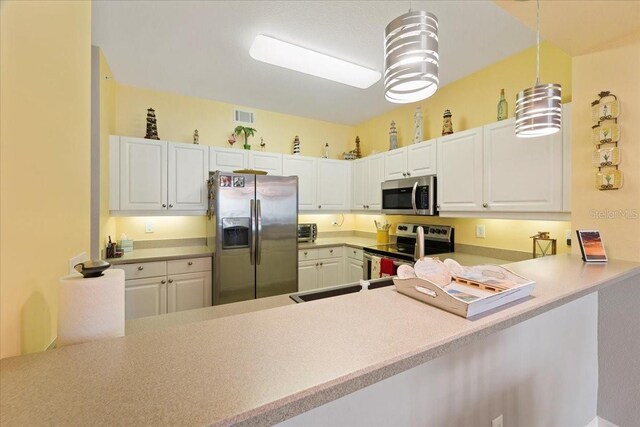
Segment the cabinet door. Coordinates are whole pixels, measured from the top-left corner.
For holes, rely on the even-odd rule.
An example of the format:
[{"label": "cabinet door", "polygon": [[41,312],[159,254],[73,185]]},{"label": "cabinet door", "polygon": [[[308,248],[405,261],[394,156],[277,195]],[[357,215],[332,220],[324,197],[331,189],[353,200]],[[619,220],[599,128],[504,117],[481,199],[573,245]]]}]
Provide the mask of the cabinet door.
[{"label": "cabinet door", "polygon": [[311,260],[309,261],[302,261],[298,263],[298,291],[306,291],[315,289],[318,287],[319,263],[317,260]]},{"label": "cabinet door", "polygon": [[246,169],[248,162],[248,150],[236,149],[218,148],[210,147],[210,151],[209,170],[212,171],[232,172],[235,170]]},{"label": "cabinet door", "polygon": [[367,157],[369,164],[369,176],[367,186],[368,196],[367,205],[369,210],[381,210],[381,184],[385,179],[385,159],[384,154],[378,154],[376,155]]},{"label": "cabinet door", "polygon": [[298,176],[298,204],[299,210],[317,210],[317,165],[318,159],[310,157],[288,155],[283,156],[283,176]]},{"label": "cabinet door", "polygon": [[120,210],[143,210],[147,211],[166,210],[167,206],[167,143],[163,141],[157,141],[139,138],[121,138],[120,155]]},{"label": "cabinet door", "polygon": [[249,151],[248,163],[250,169],[266,171],[271,175],[282,176],[282,154]]},{"label": "cabinet door", "polygon": [[342,258],[335,258],[331,259],[319,259],[320,266],[320,270],[319,287],[325,287],[337,285],[343,283],[343,268],[344,262]]},{"label": "cabinet door", "polygon": [[483,202],[487,211],[509,211],[530,212],[541,211],[550,212],[562,210],[562,132],[551,135],[533,138],[519,138],[515,136],[515,118],[502,121],[484,126],[484,178],[484,191]]},{"label": "cabinet door", "polygon": [[167,292],[166,277],[162,277],[128,280],[125,281],[125,319],[130,319],[158,315],[167,313]]},{"label": "cabinet door", "polygon": [[345,283],[355,283],[359,282],[359,280],[363,279],[363,262],[351,259],[347,259],[345,267]]},{"label": "cabinet door", "polygon": [[188,144],[168,143],[168,210],[194,210],[205,211],[207,207],[207,188],[205,183],[208,178],[208,171],[209,151],[207,146]]},{"label": "cabinet door", "polygon": [[189,273],[168,276],[167,299],[167,312],[175,312],[211,306],[212,284],[212,275],[210,271],[209,272]]},{"label": "cabinet door", "polygon": [[571,114],[572,108],[570,103],[568,103],[563,105],[562,120],[562,130],[563,156],[563,199],[562,203],[563,207],[563,212],[571,212],[571,155],[572,133],[572,118]]},{"label": "cabinet door", "polygon": [[363,210],[367,204],[369,194],[368,193],[368,184],[369,162],[366,158],[353,161],[351,173],[352,175],[352,187],[351,191],[352,197],[352,202],[351,207],[355,210]]},{"label": "cabinet door", "polygon": [[436,139],[412,145],[407,147],[407,166],[410,176],[414,176],[437,175],[437,170]]},{"label": "cabinet door", "polygon": [[483,189],[482,180],[483,176],[482,145],[483,134],[481,128],[476,128],[437,139],[437,156],[438,172],[437,177],[438,203],[440,211],[476,211],[482,209],[482,193]]},{"label": "cabinet door", "polygon": [[340,160],[319,159],[318,164],[318,176],[317,180],[318,190],[318,209],[325,210],[349,210],[350,172],[350,165],[348,161]]},{"label": "cabinet door", "polygon": [[385,160],[385,164],[384,168],[385,172],[385,181],[396,179],[401,179],[406,177],[407,167],[407,148],[401,148],[393,150],[384,153]]}]

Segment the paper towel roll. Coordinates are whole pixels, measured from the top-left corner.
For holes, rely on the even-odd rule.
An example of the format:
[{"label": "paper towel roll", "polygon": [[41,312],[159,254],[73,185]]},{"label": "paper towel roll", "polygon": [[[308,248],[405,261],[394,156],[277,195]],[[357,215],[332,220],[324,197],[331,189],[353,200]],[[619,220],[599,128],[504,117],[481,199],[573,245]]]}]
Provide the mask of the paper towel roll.
[{"label": "paper towel roll", "polygon": [[125,310],[125,279],[124,270],[116,269],[107,269],[103,276],[95,278],[84,278],[80,275],[75,274],[60,278],[59,286],[58,336],[56,342],[57,346],[61,346],[80,343],[102,338],[117,337],[124,336]]}]

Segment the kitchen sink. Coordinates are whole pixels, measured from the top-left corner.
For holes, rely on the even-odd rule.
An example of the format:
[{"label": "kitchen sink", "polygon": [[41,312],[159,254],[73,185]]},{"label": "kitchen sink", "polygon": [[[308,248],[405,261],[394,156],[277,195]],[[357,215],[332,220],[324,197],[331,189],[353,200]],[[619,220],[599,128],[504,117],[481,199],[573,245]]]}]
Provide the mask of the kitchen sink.
[{"label": "kitchen sink", "polygon": [[[349,284],[309,291],[301,292],[290,295],[290,298],[297,303],[308,302],[316,300],[328,298],[359,292],[362,290],[362,286],[358,283],[353,283]],[[369,280],[370,285],[367,289],[371,290],[394,285],[393,284],[393,279],[389,277],[379,279]]]}]

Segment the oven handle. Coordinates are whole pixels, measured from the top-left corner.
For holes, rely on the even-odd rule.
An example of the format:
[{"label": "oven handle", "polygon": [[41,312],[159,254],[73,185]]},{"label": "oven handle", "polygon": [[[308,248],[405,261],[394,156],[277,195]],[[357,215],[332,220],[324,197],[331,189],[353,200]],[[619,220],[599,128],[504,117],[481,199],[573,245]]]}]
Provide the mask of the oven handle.
[{"label": "oven handle", "polygon": [[416,198],[417,187],[418,185],[418,181],[415,181],[413,185],[412,192],[411,201],[414,214],[418,214],[415,198]]},{"label": "oven handle", "polygon": [[[403,261],[399,260],[389,257],[381,256],[381,258],[388,258],[392,259],[395,266],[406,265],[414,266],[413,265],[413,263],[407,261]],[[363,257],[366,260],[372,260],[372,256],[364,252]]]}]

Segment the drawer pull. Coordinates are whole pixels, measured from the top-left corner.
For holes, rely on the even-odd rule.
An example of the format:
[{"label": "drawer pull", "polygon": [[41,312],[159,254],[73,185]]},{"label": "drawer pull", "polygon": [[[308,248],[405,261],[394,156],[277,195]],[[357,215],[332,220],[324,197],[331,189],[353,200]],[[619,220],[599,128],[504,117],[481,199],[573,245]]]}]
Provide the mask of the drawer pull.
[{"label": "drawer pull", "polygon": [[320,266],[323,266],[323,264],[324,263],[320,262]]},{"label": "drawer pull", "polygon": [[334,251],[333,249],[330,249],[330,250],[331,255]]},{"label": "drawer pull", "polygon": [[173,279],[169,279],[168,281],[169,283],[173,283]]},{"label": "drawer pull", "polygon": [[161,280],[161,284],[165,284],[167,282],[165,280]]},{"label": "drawer pull", "polygon": [[307,255],[309,253],[306,251],[305,250],[304,255]]},{"label": "drawer pull", "polygon": [[142,266],[138,266],[138,270],[141,271],[145,268]]},{"label": "drawer pull", "polygon": [[194,262],[190,261],[188,263],[189,266],[193,265],[193,263]]}]

